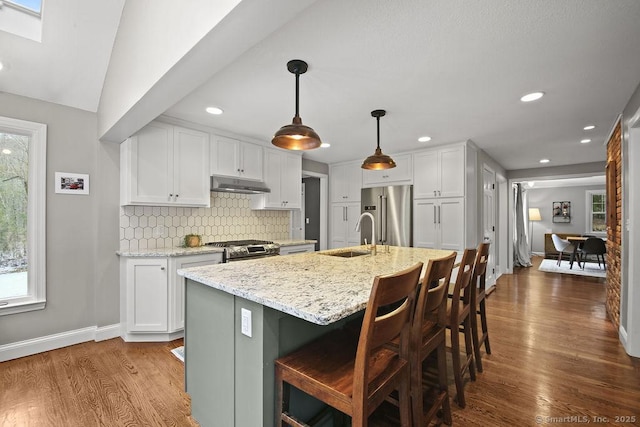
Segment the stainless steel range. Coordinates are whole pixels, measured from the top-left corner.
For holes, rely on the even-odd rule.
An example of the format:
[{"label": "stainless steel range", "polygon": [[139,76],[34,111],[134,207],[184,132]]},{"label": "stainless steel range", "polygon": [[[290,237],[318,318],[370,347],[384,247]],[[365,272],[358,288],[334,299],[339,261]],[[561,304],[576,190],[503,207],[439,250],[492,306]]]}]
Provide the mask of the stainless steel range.
[{"label": "stainless steel range", "polygon": [[253,259],[279,255],[280,249],[280,245],[271,241],[257,240],[239,240],[237,241],[213,242],[207,243],[204,245],[224,248],[223,257],[223,263],[235,261]]}]

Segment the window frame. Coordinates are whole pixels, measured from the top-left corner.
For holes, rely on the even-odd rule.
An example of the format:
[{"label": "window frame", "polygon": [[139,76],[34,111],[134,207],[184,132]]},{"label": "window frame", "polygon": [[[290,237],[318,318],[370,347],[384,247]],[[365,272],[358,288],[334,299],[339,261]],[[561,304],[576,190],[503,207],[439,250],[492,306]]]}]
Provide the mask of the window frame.
[{"label": "window frame", "polygon": [[27,296],[5,299],[0,302],[0,316],[36,310],[44,309],[46,304],[46,169],[47,125],[43,124],[0,116],[0,130],[4,132],[30,136],[29,145],[29,157],[28,175],[29,179],[28,196],[27,229],[27,240],[29,261],[28,266],[28,292]]},{"label": "window frame", "polygon": [[607,231],[593,231],[593,215],[594,213],[592,209],[593,203],[593,195],[602,195],[604,198],[603,206],[604,204],[604,212],[602,212],[605,216],[605,222],[606,220],[606,212],[607,208],[606,203],[606,189],[600,190],[588,190],[585,192],[586,196],[585,209],[586,207],[585,226],[585,234],[590,234],[594,235],[598,237],[607,237]]}]

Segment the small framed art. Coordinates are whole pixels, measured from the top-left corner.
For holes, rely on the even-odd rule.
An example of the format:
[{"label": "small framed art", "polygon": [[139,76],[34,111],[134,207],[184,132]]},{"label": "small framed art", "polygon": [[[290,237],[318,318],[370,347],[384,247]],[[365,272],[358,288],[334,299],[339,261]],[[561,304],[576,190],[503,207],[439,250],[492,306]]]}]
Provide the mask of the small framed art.
[{"label": "small framed art", "polygon": [[571,201],[562,201],[560,202],[553,202],[552,213],[553,214],[552,218],[552,222],[557,223],[567,223],[571,222]]},{"label": "small framed art", "polygon": [[55,192],[64,194],[89,195],[89,174],[83,174],[60,172],[55,172]]}]

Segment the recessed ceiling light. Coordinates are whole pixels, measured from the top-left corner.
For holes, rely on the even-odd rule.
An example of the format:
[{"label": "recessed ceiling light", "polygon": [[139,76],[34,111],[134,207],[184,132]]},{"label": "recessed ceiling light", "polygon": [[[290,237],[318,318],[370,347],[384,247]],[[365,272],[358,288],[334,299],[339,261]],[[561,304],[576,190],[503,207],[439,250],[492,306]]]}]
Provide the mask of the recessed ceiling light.
[{"label": "recessed ceiling light", "polygon": [[9,149],[6,149],[6,148],[2,150],[2,153],[5,154],[10,154],[13,152]]},{"label": "recessed ceiling light", "polygon": [[596,126],[594,125],[588,125],[583,128],[585,130],[591,130],[595,129]]},{"label": "recessed ceiling light", "polygon": [[206,112],[213,115],[220,115],[224,112],[223,111],[221,108],[215,107],[208,107],[207,109],[206,107]]},{"label": "recessed ceiling light", "polygon": [[322,142],[320,146],[322,148],[327,148],[331,146],[331,144],[324,142]]},{"label": "recessed ceiling light", "polygon": [[538,162],[543,163],[548,163],[551,161],[548,159],[542,159]]},{"label": "recessed ceiling light", "polygon": [[532,188],[533,186],[534,188],[535,182],[536,181],[529,181],[528,184],[528,186]]},{"label": "recessed ceiling light", "polygon": [[544,92],[535,92],[524,95],[519,99],[523,102],[529,102],[537,100],[543,97],[544,96]]},{"label": "recessed ceiling light", "polygon": [[427,136],[423,136],[417,139],[419,140],[417,141],[422,142],[427,142],[431,140],[431,137]]},{"label": "recessed ceiling light", "polygon": [[582,139],[580,142],[580,143],[585,144],[591,142],[591,139]]},{"label": "recessed ceiling light", "polygon": [[2,70],[4,66],[3,65],[1,61],[0,63],[0,70]]}]

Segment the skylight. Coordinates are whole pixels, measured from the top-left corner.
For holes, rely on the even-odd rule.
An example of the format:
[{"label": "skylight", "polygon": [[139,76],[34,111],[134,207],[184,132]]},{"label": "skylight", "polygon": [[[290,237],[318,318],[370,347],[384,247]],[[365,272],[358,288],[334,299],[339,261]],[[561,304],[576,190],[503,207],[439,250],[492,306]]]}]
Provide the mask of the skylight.
[{"label": "skylight", "polygon": [[4,0],[5,3],[17,5],[39,14],[40,14],[42,6],[42,0]]},{"label": "skylight", "polygon": [[8,32],[34,41],[41,42],[42,30],[42,4],[44,0],[0,0],[0,30]]}]

